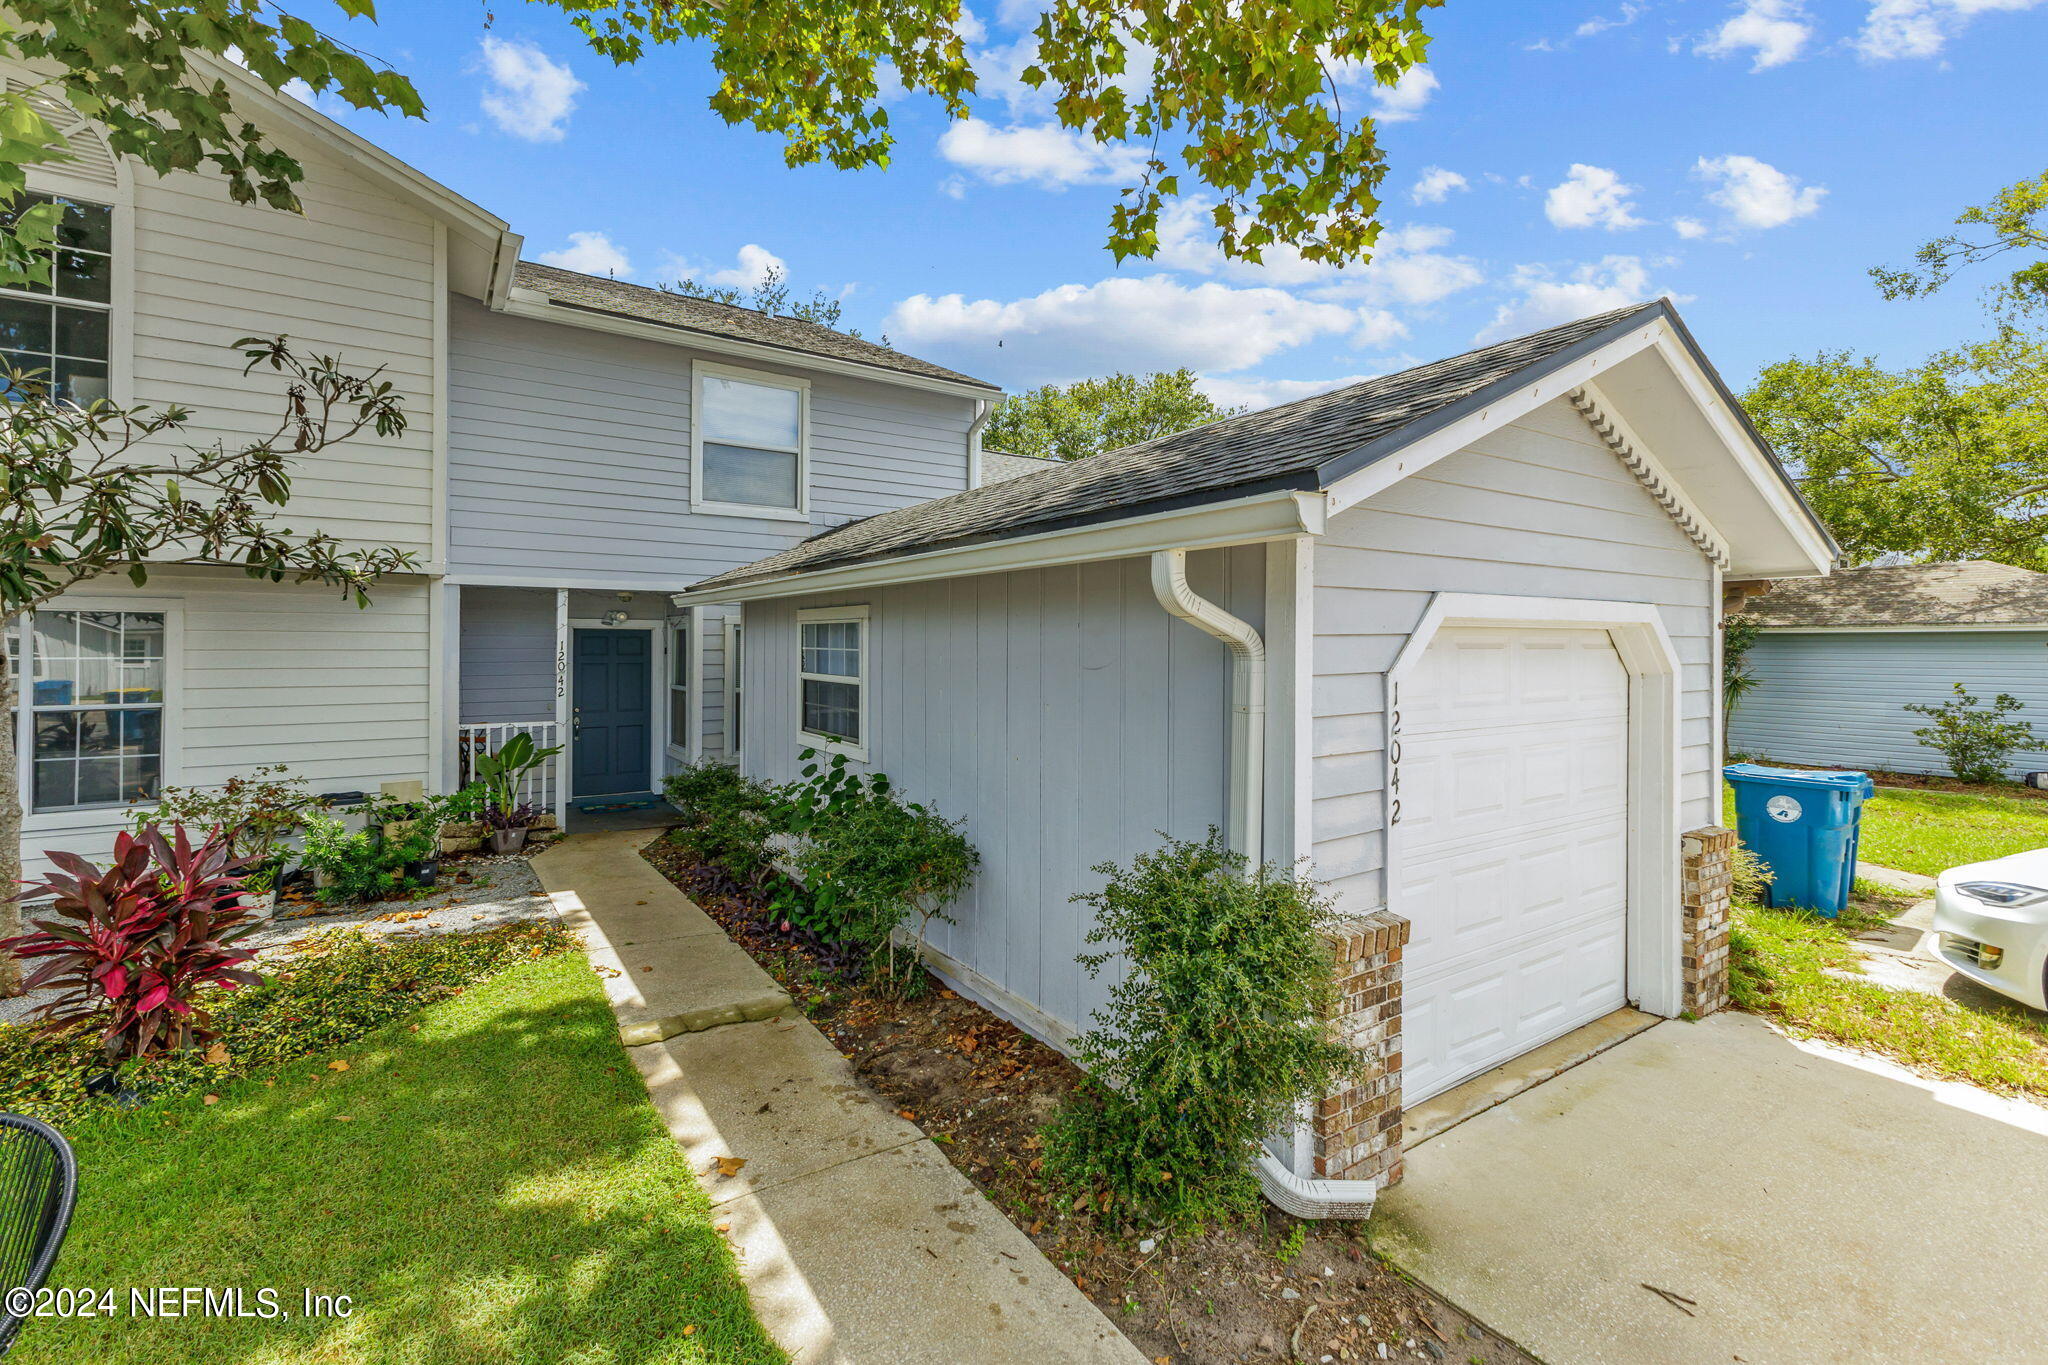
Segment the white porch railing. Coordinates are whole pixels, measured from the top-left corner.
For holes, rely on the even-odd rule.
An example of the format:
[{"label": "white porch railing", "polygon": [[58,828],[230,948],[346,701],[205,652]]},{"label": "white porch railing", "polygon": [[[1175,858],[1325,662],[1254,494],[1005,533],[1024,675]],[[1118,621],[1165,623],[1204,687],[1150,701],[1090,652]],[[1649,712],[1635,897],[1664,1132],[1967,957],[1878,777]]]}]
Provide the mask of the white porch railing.
[{"label": "white porch railing", "polygon": [[[460,783],[465,786],[476,779],[474,759],[479,755],[495,752],[516,733],[529,733],[538,748],[557,746],[559,729],[555,720],[514,722],[463,723],[458,726],[458,773]],[[544,765],[522,778],[517,793],[518,799],[544,812],[559,810],[557,797],[560,791],[562,754],[547,758]]]}]

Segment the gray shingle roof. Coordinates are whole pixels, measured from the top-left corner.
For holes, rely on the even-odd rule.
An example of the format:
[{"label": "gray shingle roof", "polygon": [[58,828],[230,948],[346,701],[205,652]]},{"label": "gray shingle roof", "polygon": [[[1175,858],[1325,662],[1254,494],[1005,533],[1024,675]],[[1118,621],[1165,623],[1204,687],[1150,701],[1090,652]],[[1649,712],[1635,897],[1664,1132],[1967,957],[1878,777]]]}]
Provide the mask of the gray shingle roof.
[{"label": "gray shingle roof", "polygon": [[1923,565],[1875,566],[1839,570],[1824,578],[1778,582],[1764,595],[1751,599],[1745,610],[1766,627],[2013,625],[2048,625],[2048,575],[1990,561],[1974,560]]},{"label": "gray shingle roof", "polygon": [[690,331],[872,366],[877,368],[982,387],[998,393],[998,386],[817,324],[523,260],[515,267],[513,286],[543,293],[557,306],[633,318]]},{"label": "gray shingle roof", "polygon": [[1658,300],[1591,317],[1309,398],[1217,422],[828,529],[786,551],[699,582],[700,589],[1101,522],[1285,488],[1312,489],[1325,486],[1496,396],[1532,381],[1531,369],[1554,366],[1597,348],[1640,321],[1671,310]]}]

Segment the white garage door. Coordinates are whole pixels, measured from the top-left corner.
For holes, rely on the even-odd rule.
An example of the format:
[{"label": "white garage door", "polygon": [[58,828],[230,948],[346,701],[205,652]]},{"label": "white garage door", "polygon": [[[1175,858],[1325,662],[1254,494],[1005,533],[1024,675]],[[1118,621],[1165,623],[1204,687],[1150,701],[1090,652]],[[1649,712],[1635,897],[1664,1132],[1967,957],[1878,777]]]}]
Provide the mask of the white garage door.
[{"label": "white garage door", "polygon": [[1627,676],[1604,630],[1455,628],[1440,632],[1401,688],[1397,910],[1412,921],[1403,974],[1403,1102],[1416,1102],[1621,1006],[1625,1000],[1627,761]]}]

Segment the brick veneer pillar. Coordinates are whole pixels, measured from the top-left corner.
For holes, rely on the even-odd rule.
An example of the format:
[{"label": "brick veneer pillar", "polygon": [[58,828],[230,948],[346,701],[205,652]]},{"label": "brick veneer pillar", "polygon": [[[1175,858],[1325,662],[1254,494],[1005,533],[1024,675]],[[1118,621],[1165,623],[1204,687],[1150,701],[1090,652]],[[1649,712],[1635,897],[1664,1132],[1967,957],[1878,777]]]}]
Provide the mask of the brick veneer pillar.
[{"label": "brick veneer pillar", "polygon": [[1317,1105],[1311,1124],[1313,1172],[1315,1178],[1372,1181],[1383,1187],[1397,1182],[1402,1176],[1401,1129],[1402,1118],[1401,961],[1410,930],[1406,919],[1383,912],[1342,922],[1327,934],[1335,960],[1340,998],[1335,1022],[1342,1038],[1366,1060],[1366,1071],[1355,1081]]},{"label": "brick veneer pillar", "polygon": [[1730,829],[1709,826],[1682,835],[1683,1008],[1692,1016],[1705,1016],[1729,1004],[1729,934],[1733,879],[1733,856],[1738,836]]}]

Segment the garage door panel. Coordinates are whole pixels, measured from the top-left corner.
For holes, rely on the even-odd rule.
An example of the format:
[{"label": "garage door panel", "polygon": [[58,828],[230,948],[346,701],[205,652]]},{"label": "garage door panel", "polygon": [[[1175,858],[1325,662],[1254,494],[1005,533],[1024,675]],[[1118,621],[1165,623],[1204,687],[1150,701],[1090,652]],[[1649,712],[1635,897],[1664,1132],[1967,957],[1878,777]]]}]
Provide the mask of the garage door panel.
[{"label": "garage door panel", "polygon": [[1412,1101],[1497,1064],[1625,1003],[1627,861],[1627,677],[1604,631],[1457,629],[1441,632],[1403,688],[1397,897],[1412,930],[1404,961],[1404,1090]]}]

